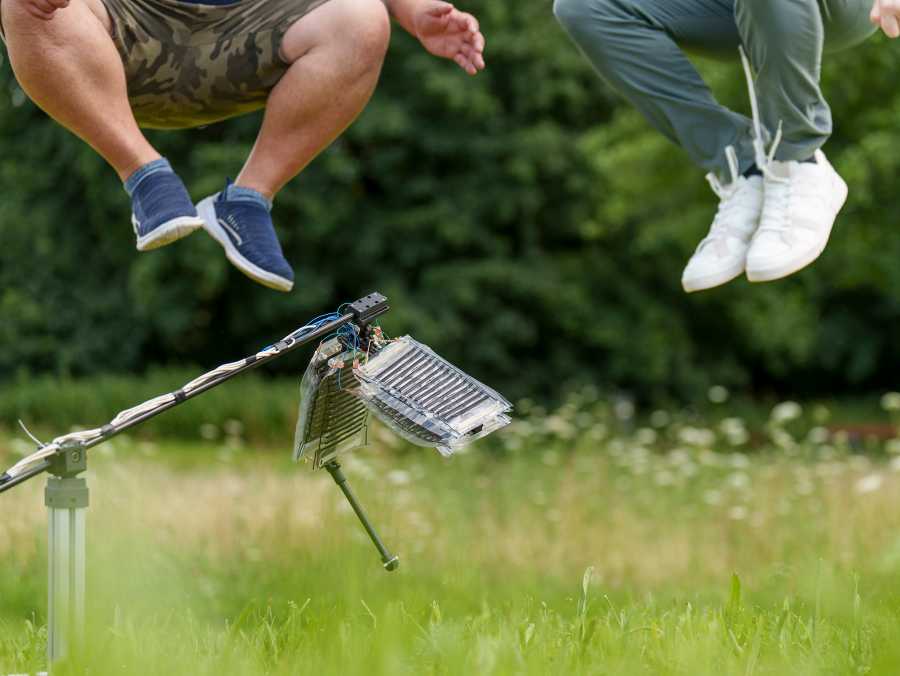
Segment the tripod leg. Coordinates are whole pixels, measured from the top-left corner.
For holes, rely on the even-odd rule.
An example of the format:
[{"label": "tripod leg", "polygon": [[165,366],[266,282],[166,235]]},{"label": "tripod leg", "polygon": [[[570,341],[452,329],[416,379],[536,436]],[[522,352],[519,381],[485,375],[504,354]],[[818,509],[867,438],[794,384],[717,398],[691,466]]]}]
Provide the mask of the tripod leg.
[{"label": "tripod leg", "polygon": [[85,479],[51,477],[48,481],[45,497],[49,519],[48,563],[49,567],[48,624],[48,657],[51,670],[53,664],[80,647],[83,640],[85,601],[85,537],[88,491]]}]

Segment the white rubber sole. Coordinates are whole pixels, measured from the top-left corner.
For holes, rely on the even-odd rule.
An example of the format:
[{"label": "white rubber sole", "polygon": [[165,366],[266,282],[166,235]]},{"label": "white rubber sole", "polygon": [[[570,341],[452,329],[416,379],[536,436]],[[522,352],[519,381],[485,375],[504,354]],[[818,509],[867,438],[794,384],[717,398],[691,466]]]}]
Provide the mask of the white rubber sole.
[{"label": "white rubber sole", "polygon": [[692,293],[711,289],[725,284],[741,276],[745,271],[745,263],[742,261],[728,268],[715,273],[692,278],[682,278],[682,287],[686,293]]},{"label": "white rubber sole", "polygon": [[[142,237],[138,235],[136,246],[138,251],[144,252],[156,249],[171,243],[189,235],[204,225],[203,220],[199,217],[181,217],[173,219],[158,227],[153,231]],[[137,229],[132,215],[132,225]]]},{"label": "white rubber sole", "polygon": [[278,291],[287,292],[291,291],[293,287],[293,282],[262,269],[241,255],[239,251],[233,244],[225,231],[218,223],[218,219],[215,212],[214,202],[217,196],[213,195],[201,201],[197,206],[198,213],[202,221],[202,227],[223,247],[227,259],[244,274],[251,279],[267,287]]},{"label": "white rubber sole", "polygon": [[787,277],[810,265],[820,257],[827,245],[837,217],[846,202],[849,191],[846,182],[835,172],[836,179],[832,184],[833,206],[834,214],[827,228],[825,236],[817,246],[790,260],[768,266],[751,266],[748,260],[746,275],[750,282],[757,283],[773,281]]}]

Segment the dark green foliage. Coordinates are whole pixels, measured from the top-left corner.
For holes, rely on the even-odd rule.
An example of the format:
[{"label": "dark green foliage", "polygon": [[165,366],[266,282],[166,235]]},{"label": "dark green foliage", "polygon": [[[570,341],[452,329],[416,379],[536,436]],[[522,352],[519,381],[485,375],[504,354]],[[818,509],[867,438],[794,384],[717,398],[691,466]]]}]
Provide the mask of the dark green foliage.
[{"label": "dark green foliage", "polygon": [[[688,298],[679,287],[681,268],[709,224],[715,204],[700,174],[601,83],[556,26],[547,2],[504,3],[479,0],[466,6],[477,12],[488,39],[488,71],[474,79],[425,53],[398,29],[376,98],[357,123],[278,198],[275,214],[285,247],[298,273],[297,289],[286,297],[255,285],[230,267],[215,244],[201,233],[157,253],[137,255],[133,247],[127,200],[111,169],[25,100],[5,62],[0,69],[0,376],[7,384],[18,371],[72,375],[143,370],[149,366],[194,363],[212,365],[256,349],[311,316],[375,289],[388,294],[396,307],[384,325],[393,334],[407,331],[512,396],[550,396],[567,382],[591,381],[648,395],[692,396],[714,382],[765,389],[874,388],[897,382],[893,346],[900,337],[900,231],[896,226],[900,98],[892,77],[897,52],[882,39],[827,61],[826,80],[837,123],[829,154],[851,185],[851,197],[826,254],[812,269],[784,282],[753,287],[742,280],[724,289]],[[260,119],[254,116],[201,130],[151,135],[188,183],[197,199],[220,188],[226,176],[237,174]],[[744,85],[736,65],[702,64],[722,99],[746,110]],[[296,371],[297,359],[280,367]]]}]

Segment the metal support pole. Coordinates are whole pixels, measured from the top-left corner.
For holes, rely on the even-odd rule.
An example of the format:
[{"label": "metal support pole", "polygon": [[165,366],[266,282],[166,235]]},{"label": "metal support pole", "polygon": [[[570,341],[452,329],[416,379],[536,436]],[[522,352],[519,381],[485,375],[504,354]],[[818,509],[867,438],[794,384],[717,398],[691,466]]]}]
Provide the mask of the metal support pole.
[{"label": "metal support pole", "polygon": [[399,557],[390,553],[385,546],[367,517],[362,507],[351,490],[338,462],[333,460],[324,465],[345,496],[381,556],[384,568],[389,571],[395,571],[399,566]]},{"label": "metal support pole", "polygon": [[85,608],[85,582],[86,514],[89,503],[89,494],[86,479],[77,477],[86,470],[86,454],[83,448],[73,448],[56,458],[48,471],[53,475],[48,478],[45,494],[45,503],[48,509],[49,526],[48,551],[48,661],[51,672],[54,663],[79,650],[84,640]]}]

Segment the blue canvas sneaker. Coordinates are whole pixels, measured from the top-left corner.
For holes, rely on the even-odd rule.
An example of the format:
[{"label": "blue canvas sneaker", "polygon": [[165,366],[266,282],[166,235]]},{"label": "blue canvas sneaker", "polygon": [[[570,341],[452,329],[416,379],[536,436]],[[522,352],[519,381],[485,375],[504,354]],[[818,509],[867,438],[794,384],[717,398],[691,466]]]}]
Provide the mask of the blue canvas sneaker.
[{"label": "blue canvas sneaker", "polygon": [[198,204],[197,208],[207,231],[224,249],[228,260],[251,279],[272,289],[287,292],[293,288],[294,272],[284,256],[270,215],[271,205],[259,192],[229,184],[223,191],[205,199]]},{"label": "blue canvas sneaker", "polygon": [[125,187],[132,199],[132,222],[137,240],[137,250],[146,251],[158,248],[182,238],[203,226],[203,221],[199,216],[181,179],[174,173],[166,160],[157,160],[138,169],[125,183]]}]

